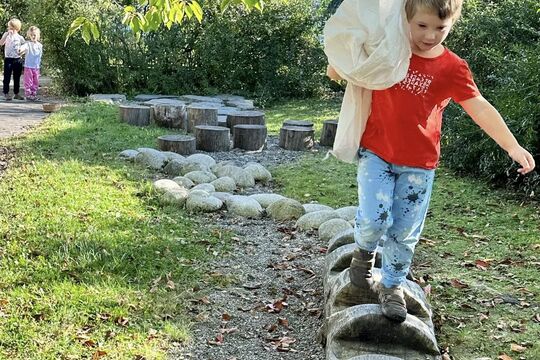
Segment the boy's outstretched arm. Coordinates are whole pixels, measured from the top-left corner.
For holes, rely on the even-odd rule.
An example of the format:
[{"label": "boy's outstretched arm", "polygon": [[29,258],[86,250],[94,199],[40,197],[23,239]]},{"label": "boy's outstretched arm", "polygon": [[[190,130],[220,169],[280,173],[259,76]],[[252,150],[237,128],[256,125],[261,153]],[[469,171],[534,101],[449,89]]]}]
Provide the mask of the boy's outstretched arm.
[{"label": "boy's outstretched arm", "polygon": [[478,96],[459,103],[467,113],[473,120],[477,124],[483,129],[485,133],[491,137],[500,147],[504,149],[513,160],[519,163],[522,167],[517,171],[524,175],[535,169],[535,162],[533,156],[525,149],[521,147],[509,129],[499,113],[483,96]]}]

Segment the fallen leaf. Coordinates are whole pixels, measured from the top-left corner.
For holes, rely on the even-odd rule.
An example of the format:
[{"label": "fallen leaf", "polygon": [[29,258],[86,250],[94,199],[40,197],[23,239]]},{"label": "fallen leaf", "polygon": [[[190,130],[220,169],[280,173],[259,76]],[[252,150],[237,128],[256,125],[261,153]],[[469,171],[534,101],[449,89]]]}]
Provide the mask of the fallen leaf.
[{"label": "fallen leaf", "polygon": [[93,354],[92,359],[93,360],[98,360],[102,357],[107,355],[106,351],[98,350]]},{"label": "fallen leaf", "polygon": [[215,338],[215,340],[209,340],[207,343],[210,345],[216,345],[220,346],[223,345],[224,339],[224,335],[223,337],[222,333],[219,333]]},{"label": "fallen leaf", "polygon": [[527,348],[518,344],[513,344],[515,343],[511,344],[511,351],[517,352],[520,353],[524,352],[528,349]]},{"label": "fallen leaf", "polygon": [[476,267],[480,269],[485,271],[490,265],[490,263],[488,261],[484,260],[476,260],[475,263]]},{"label": "fallen leaf", "polygon": [[314,276],[316,275],[314,271],[308,268],[298,267],[296,269],[304,272],[308,274],[313,277]]},{"label": "fallen leaf", "polygon": [[461,281],[462,280],[456,279],[452,279],[451,282],[451,286],[455,288],[462,289],[468,288],[468,285]]},{"label": "fallen leaf", "polygon": [[118,317],[117,319],[116,317],[115,323],[120,326],[124,327],[128,325],[129,321],[129,319],[124,317]]},{"label": "fallen leaf", "polygon": [[154,329],[150,328],[152,329],[149,329],[148,335],[147,339],[150,340],[151,340],[157,337],[158,331]]},{"label": "fallen leaf", "polygon": [[498,360],[514,360],[511,357],[505,354],[501,354],[497,359]]},{"label": "fallen leaf", "polygon": [[279,325],[280,325],[286,328],[287,329],[289,329],[289,323],[288,319],[284,318],[278,318],[278,321]]},{"label": "fallen leaf", "polygon": [[83,344],[84,346],[89,347],[94,347],[96,346],[96,342],[90,339],[89,339],[83,342]]},{"label": "fallen leaf", "polygon": [[431,285],[428,284],[428,285],[423,288],[423,292],[424,290],[425,295],[429,297],[431,294],[432,289]]},{"label": "fallen leaf", "polygon": [[227,313],[223,313],[222,316],[222,320],[226,322],[230,321],[231,319],[231,315]]},{"label": "fallen leaf", "polygon": [[276,324],[271,324],[267,326],[266,329],[269,332],[273,332],[277,329],[278,325]]},{"label": "fallen leaf", "polygon": [[539,323],[540,323],[540,314],[535,314],[533,318],[533,321]]},{"label": "fallen leaf", "polygon": [[205,296],[203,297],[197,300],[201,303],[207,305],[211,303],[208,298],[208,297]]}]

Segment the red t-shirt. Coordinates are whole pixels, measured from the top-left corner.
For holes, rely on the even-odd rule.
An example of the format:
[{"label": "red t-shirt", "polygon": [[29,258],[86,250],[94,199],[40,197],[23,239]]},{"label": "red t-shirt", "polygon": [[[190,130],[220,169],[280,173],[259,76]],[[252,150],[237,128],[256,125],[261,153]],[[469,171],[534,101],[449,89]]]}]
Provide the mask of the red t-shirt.
[{"label": "red t-shirt", "polygon": [[413,54],[406,78],[389,89],[373,91],[372,96],[371,112],[367,122],[365,131],[360,142],[361,146],[370,150],[386,161],[393,164],[432,169],[437,167],[440,154],[440,139],[443,111],[452,98],[456,103],[481,95],[473,80],[471,72],[466,62],[446,48],[442,54],[434,58],[424,58]]}]

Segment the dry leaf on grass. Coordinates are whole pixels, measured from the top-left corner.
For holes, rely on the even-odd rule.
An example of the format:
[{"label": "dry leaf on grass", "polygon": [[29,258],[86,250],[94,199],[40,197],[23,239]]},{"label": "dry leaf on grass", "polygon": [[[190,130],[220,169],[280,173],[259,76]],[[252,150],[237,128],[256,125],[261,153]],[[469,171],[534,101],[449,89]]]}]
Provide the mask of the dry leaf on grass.
[{"label": "dry leaf on grass", "polygon": [[98,350],[92,355],[92,360],[98,360],[103,357],[107,355],[106,351]]},{"label": "dry leaf on grass", "polygon": [[468,288],[469,286],[465,283],[458,279],[452,279],[451,282],[451,286],[455,288],[462,289]]},{"label": "dry leaf on grass", "polygon": [[520,353],[524,352],[528,349],[527,348],[518,344],[513,344],[515,343],[511,344],[511,351],[517,352]]}]

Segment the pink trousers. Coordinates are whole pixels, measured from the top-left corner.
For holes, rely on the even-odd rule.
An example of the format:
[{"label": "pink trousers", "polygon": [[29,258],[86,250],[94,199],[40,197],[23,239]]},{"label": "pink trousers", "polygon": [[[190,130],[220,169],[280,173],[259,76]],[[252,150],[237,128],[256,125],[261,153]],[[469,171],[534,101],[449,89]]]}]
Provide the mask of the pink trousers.
[{"label": "pink trousers", "polygon": [[36,96],[39,85],[39,81],[40,71],[39,69],[36,69],[24,67],[24,80],[25,96],[29,97],[30,96]]}]

